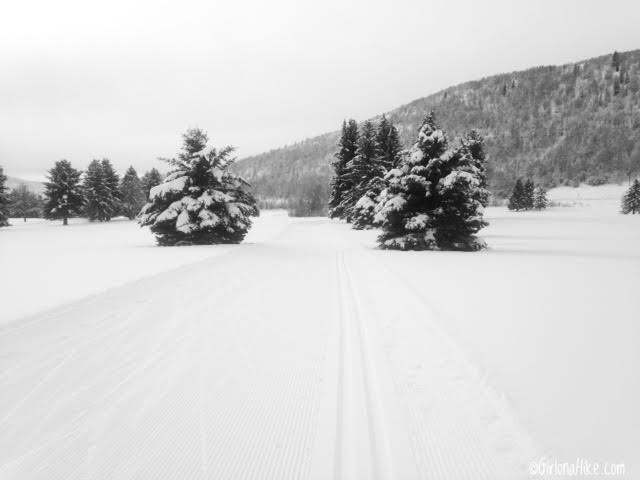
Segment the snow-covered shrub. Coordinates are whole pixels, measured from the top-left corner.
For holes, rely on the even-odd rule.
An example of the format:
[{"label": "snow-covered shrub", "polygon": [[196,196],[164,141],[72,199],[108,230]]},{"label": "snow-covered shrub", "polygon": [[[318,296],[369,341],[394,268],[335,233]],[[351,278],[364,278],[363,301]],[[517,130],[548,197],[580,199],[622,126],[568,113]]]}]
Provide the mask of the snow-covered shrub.
[{"label": "snow-covered shrub", "polygon": [[150,227],[160,245],[238,243],[242,241],[251,226],[251,217],[259,214],[255,199],[247,191],[248,183],[238,176],[231,173],[228,169],[234,159],[230,157],[233,147],[226,147],[220,150],[206,146],[208,138],[205,133],[197,129],[188,131],[184,136],[183,152],[177,158],[168,160],[173,169],[162,183],[152,188],[149,195],[149,200],[140,213],[140,225]]},{"label": "snow-covered shrub", "polygon": [[409,151],[405,152],[398,168],[392,169],[386,176],[387,188],[381,193],[374,220],[383,230],[378,240],[381,248],[407,250],[441,249],[448,250],[477,250],[485,247],[484,242],[473,235],[487,224],[483,218],[483,209],[488,200],[488,193],[485,187],[484,155],[480,136],[474,132],[467,135],[459,147],[449,150],[446,135],[436,124],[433,114],[428,114],[419,131],[417,141]]}]

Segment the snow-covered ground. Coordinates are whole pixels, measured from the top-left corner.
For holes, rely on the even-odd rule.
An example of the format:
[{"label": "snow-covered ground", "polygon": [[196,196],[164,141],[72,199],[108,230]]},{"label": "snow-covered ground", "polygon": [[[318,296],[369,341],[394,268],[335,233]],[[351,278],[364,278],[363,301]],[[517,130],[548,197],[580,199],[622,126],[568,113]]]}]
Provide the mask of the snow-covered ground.
[{"label": "snow-covered ground", "polygon": [[[143,232],[119,225],[35,226],[0,232],[0,266],[21,279],[20,270],[36,277],[19,288],[3,283],[2,307],[20,311],[14,304],[39,300],[44,288],[84,288],[76,301],[0,326],[0,479],[205,478],[362,478],[507,479],[528,478],[527,463],[541,456],[573,463],[578,456],[592,462],[625,463],[626,479],[640,476],[640,323],[638,319],[640,272],[640,216],[618,215],[620,186],[550,191],[552,200],[580,206],[516,213],[500,208],[487,209],[491,226],[482,232],[491,249],[479,253],[379,251],[374,248],[375,231],[356,232],[341,223],[324,219],[289,219],[274,214],[261,217],[263,233],[236,247],[156,248]],[[108,273],[120,267],[130,272],[106,284],[88,266],[81,282],[74,279],[73,270],[47,271],[78,259],[100,265]],[[130,273],[138,255],[150,251],[135,274]],[[66,261],[50,261],[44,251],[59,252]],[[7,246],[23,252],[14,260]],[[115,287],[82,300],[80,296]]]},{"label": "snow-covered ground", "polygon": [[[52,222],[40,219],[11,219],[11,227],[0,229],[0,291],[3,297],[3,306],[0,310],[0,324],[81,298],[137,279],[228,252],[236,246],[197,246],[186,248],[158,248],[148,228],[140,228],[136,222],[121,218],[108,223],[91,223],[83,219],[72,219],[69,226],[64,227],[60,222]],[[254,220],[254,226],[245,239],[246,243],[260,242],[273,237],[283,230],[290,220],[285,211],[264,211],[261,216]]]}]

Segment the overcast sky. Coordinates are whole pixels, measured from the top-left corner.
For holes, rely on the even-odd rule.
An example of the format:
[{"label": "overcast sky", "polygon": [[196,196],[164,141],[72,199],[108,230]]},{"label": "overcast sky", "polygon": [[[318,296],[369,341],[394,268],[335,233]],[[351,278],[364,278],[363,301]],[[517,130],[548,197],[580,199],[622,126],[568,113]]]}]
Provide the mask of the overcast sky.
[{"label": "overcast sky", "polygon": [[463,1],[391,0],[255,0],[164,1],[19,0],[3,2],[0,20],[0,163],[9,175],[37,178],[57,160],[65,157],[81,169],[93,158],[109,157],[121,171],[132,163],[140,172],[158,164],[156,157],[174,155],[180,144],[180,135],[190,126],[204,127],[215,145],[235,144],[240,158],[338,128],[343,118],[365,119],[456,83],[498,73],[545,64],[562,64],[612,52],[640,48],[640,0]]}]

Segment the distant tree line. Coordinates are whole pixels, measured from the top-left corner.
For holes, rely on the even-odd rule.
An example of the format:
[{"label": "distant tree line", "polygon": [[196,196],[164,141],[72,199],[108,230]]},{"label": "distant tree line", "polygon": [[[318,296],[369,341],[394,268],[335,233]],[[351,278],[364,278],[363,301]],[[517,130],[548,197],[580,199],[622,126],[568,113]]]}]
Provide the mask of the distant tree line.
[{"label": "distant tree line", "polygon": [[108,221],[117,216],[125,216],[130,219],[134,219],[140,211],[147,199],[151,188],[161,183],[163,178],[159,171],[153,168],[140,179],[134,167],[130,167],[121,179],[109,159],[92,160],[85,172],[76,169],[66,160],[60,160],[49,170],[43,195],[39,195],[29,190],[27,186],[22,184],[10,191],[5,186],[6,179],[0,166],[0,226],[7,226],[9,218],[44,218],[52,220],[62,220],[64,225],[68,224],[68,218],[83,216],[92,221]]}]

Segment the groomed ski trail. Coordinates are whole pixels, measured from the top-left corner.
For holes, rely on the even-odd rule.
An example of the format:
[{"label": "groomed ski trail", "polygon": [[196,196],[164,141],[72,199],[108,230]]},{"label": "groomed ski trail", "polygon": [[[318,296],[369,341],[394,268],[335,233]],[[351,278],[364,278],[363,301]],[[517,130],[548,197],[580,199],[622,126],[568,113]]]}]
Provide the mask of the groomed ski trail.
[{"label": "groomed ski trail", "polygon": [[289,226],[280,236],[260,244],[242,245],[228,254],[148,278],[0,328],[0,480],[143,479],[399,479],[525,479],[522,468],[529,453],[512,418],[467,359],[436,324],[433,311],[395,274],[389,275],[380,254],[360,245],[348,226],[325,220],[300,220]]},{"label": "groomed ski trail", "polygon": [[351,276],[345,261],[344,252],[338,252],[337,257],[338,286],[340,294],[340,350],[339,387],[336,453],[335,457],[336,479],[376,478],[385,479],[395,478],[384,411],[381,401],[379,382],[366,325],[360,315],[358,303],[352,284]]}]

